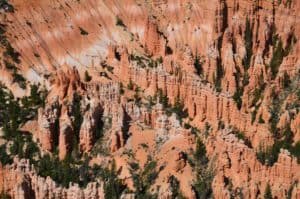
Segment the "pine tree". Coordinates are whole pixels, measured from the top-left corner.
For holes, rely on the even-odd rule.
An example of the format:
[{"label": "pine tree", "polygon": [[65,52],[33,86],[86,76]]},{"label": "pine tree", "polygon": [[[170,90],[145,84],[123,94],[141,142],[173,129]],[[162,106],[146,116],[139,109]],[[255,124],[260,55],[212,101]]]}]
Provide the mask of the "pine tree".
[{"label": "pine tree", "polygon": [[269,182],[266,187],[264,195],[264,199],[272,199],[273,198],[271,188],[269,184]]},{"label": "pine tree", "polygon": [[85,77],[84,78],[85,82],[88,82],[92,80],[92,78],[89,74],[88,71],[85,71]]}]

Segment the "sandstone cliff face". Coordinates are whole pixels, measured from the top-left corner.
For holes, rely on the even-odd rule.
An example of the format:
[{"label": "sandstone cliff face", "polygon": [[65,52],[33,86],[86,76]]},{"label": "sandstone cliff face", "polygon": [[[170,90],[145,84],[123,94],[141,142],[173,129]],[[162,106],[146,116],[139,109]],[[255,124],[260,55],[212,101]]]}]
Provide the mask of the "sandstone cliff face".
[{"label": "sandstone cliff face", "polygon": [[[245,198],[257,198],[262,193],[263,193],[268,182],[273,188],[273,195],[275,195],[279,198],[284,198],[295,180],[299,178],[299,165],[296,159],[292,158],[288,152],[284,150],[280,152],[278,160],[273,167],[267,167],[258,162],[255,155],[255,152],[247,147],[232,134],[228,134],[228,132],[223,132],[218,136],[210,140],[207,148],[209,153],[213,156],[217,156],[216,165],[216,175],[213,183],[215,188],[214,191],[216,198],[227,198],[232,195],[237,197],[237,194],[241,189]],[[291,198],[299,198],[299,191],[296,187]],[[234,187],[230,187],[226,178],[231,179],[230,183]]]},{"label": "sandstone cliff face", "polygon": [[38,138],[36,139],[39,139],[43,148],[50,151],[53,150],[53,147],[55,136],[57,136],[58,131],[57,127],[59,114],[60,114],[60,109],[59,105],[57,101],[53,101],[55,102],[52,104],[47,105],[43,111],[42,107],[38,112],[39,117],[38,120],[39,127]]},{"label": "sandstone cliff face", "polygon": [[97,127],[99,130],[100,126],[98,124],[100,121],[101,113],[99,104],[96,102],[91,102],[90,106],[90,110],[87,111],[84,115],[82,124],[80,130],[80,136],[79,134],[80,140],[79,144],[80,146],[80,150],[85,152],[89,152],[94,144],[96,137],[95,133],[96,135]]},{"label": "sandstone cliff face", "polygon": [[[24,126],[38,126],[30,130],[43,153],[53,153],[57,147],[59,160],[64,160],[78,148],[79,153],[86,154],[97,165],[105,165],[115,160],[119,178],[132,190],[136,190],[132,166],[136,162],[140,176],[150,160],[156,161],[157,177],[148,188],[150,193],[158,193],[158,198],[174,198],[170,178],[174,176],[183,195],[190,199],[199,197],[194,189],[198,171],[190,161],[196,148],[196,140],[199,136],[206,146],[207,154],[214,171],[212,190],[215,198],[229,198],[241,196],[245,198],[262,198],[268,184],[271,188],[273,197],[282,198],[287,197],[300,198],[298,154],[300,137],[299,90],[299,43],[300,33],[299,14],[300,2],[295,0],[270,1],[232,0],[210,0],[196,1],[180,0],[120,1],[88,0],[84,1],[56,0],[51,2],[31,0],[25,3],[20,0],[10,0],[15,12],[8,12],[1,8],[0,28],[5,24],[5,33],[0,32],[1,42],[4,37],[20,55],[20,63],[15,63],[17,72],[23,75],[28,83],[39,82],[49,89],[45,107],[39,109],[37,120]],[[0,170],[0,188],[16,198],[29,198],[33,195],[37,198],[104,198],[103,182],[90,182],[86,189],[74,184],[65,189],[49,178],[41,178],[27,161],[16,159],[12,165],[2,166]],[[7,62],[13,61],[5,55],[6,48],[1,45],[0,79],[17,97],[30,92],[18,87],[14,81],[15,72],[7,67]],[[271,166],[264,165],[257,159],[257,152],[285,141],[290,145],[281,146],[277,161]],[[134,194],[123,194],[122,198],[134,198]],[[244,140],[238,139],[241,133]]]},{"label": "sandstone cliff face", "polygon": [[33,198],[62,198],[66,199],[77,198],[104,198],[103,191],[103,187],[95,182],[90,184],[83,190],[78,187],[78,185],[70,185],[69,189],[59,187],[54,181],[49,178],[45,178],[39,177],[36,173],[34,169],[32,169],[28,161],[24,160],[20,160],[16,159],[10,167],[1,169],[0,177],[4,187],[3,188],[4,190],[8,190],[13,198],[22,198],[26,199]]}]

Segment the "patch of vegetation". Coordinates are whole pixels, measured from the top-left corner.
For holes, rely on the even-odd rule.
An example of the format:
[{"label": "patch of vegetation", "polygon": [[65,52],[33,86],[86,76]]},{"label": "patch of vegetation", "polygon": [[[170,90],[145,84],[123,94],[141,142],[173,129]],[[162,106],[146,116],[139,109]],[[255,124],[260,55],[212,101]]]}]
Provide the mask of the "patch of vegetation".
[{"label": "patch of vegetation", "polygon": [[266,187],[264,195],[264,199],[273,199],[271,188],[269,182]]},{"label": "patch of vegetation", "polygon": [[116,170],[115,162],[113,161],[111,168],[112,169],[105,169],[103,173],[102,171],[102,178],[104,181],[104,189],[105,199],[117,199],[121,198],[122,193],[125,191],[126,187],[122,181],[123,180],[118,179],[118,174]]},{"label": "patch of vegetation", "polygon": [[105,185],[105,196],[110,195],[105,198],[116,198],[114,197],[109,197],[115,194],[121,194],[121,193],[125,186],[117,177],[114,166],[112,166],[112,169],[103,168],[98,166],[94,167],[89,167],[89,159],[85,158],[82,162],[81,160],[76,160],[69,155],[62,161],[59,160],[57,154],[53,154],[53,157],[48,154],[42,156],[37,145],[32,141],[31,136],[18,134],[10,139],[14,141],[9,150],[11,155],[7,155],[3,150],[7,150],[3,144],[0,148],[0,159],[2,164],[12,164],[12,156],[17,156],[21,158],[29,159],[31,164],[33,164],[38,174],[43,177],[51,177],[55,182],[64,187],[69,187],[70,183],[77,183],[81,187],[86,187],[87,184],[92,181],[95,181],[95,179],[100,178],[104,181]]},{"label": "patch of vegetation", "polygon": [[6,68],[6,69],[16,71],[17,69],[17,67],[15,66],[16,65],[6,60],[4,60],[4,64]]},{"label": "patch of vegetation", "polygon": [[183,118],[187,118],[188,117],[188,113],[187,109],[184,108],[184,104],[182,100],[178,97],[176,97],[174,104],[175,105],[173,105],[169,103],[169,99],[167,95],[163,93],[162,89],[158,89],[157,93],[155,95],[152,100],[154,99],[158,99],[159,103],[162,104],[163,108],[168,116],[169,116],[173,113],[175,113],[178,120],[179,120],[181,123]]},{"label": "patch of vegetation", "polygon": [[164,107],[165,109],[169,107],[169,99],[167,95],[163,93],[162,89],[158,89],[157,93],[155,94],[154,99],[158,98],[159,103],[163,105],[163,109]]},{"label": "patch of vegetation", "polygon": [[148,68],[146,67],[153,68],[157,68],[159,64],[162,64],[163,63],[163,59],[164,58],[160,57],[155,60],[154,60],[151,58],[144,56],[136,55],[132,54],[129,56],[129,60],[136,63],[137,65],[138,66],[142,68]]},{"label": "patch of vegetation", "polygon": [[252,145],[250,140],[245,136],[244,132],[242,132],[236,129],[233,129],[232,133],[239,139],[244,141],[244,144],[250,148],[252,148]]},{"label": "patch of vegetation", "polygon": [[[233,96],[233,99],[236,104],[238,109],[240,110],[242,106],[242,98],[244,91],[244,87],[249,84],[249,76],[247,71],[245,71],[243,76],[242,79],[242,83],[241,81],[240,72],[239,69],[235,75],[235,79],[237,87],[237,88]],[[241,84],[243,85],[240,85]]]},{"label": "patch of vegetation", "polygon": [[149,158],[143,170],[139,169],[131,169],[131,173],[133,180],[134,186],[136,190],[135,191],[135,198],[138,199],[145,199],[143,198],[153,199],[157,198],[157,194],[152,194],[150,191],[151,186],[153,185],[158,175],[159,171],[156,170],[157,165],[156,161],[151,160],[151,158]]},{"label": "patch of vegetation", "polygon": [[189,160],[190,165],[195,168],[196,175],[196,179],[192,187],[196,195],[196,197],[201,199],[212,198],[212,186],[211,186],[214,175],[212,170],[208,165],[209,160],[208,159],[206,155],[206,148],[204,144],[199,137],[197,140],[196,149],[194,153],[193,158],[192,160]]},{"label": "patch of vegetation", "polygon": [[251,117],[251,123],[253,123],[255,121],[258,108],[259,108],[261,103],[258,104],[259,100],[262,99],[266,84],[264,82],[263,74],[261,74],[260,77],[259,83],[258,87],[254,89],[253,94],[252,103],[251,101],[251,106],[254,106],[255,108],[253,112],[252,110]]},{"label": "patch of vegetation", "polygon": [[7,148],[6,144],[4,144],[0,146],[0,161],[2,165],[12,164],[13,163],[13,159],[7,154],[7,150],[6,146]]},{"label": "patch of vegetation", "polygon": [[240,111],[242,104],[242,98],[241,98],[243,94],[243,90],[241,89],[237,89],[233,96],[233,99],[237,106]]},{"label": "patch of vegetation", "polygon": [[[15,65],[15,63],[18,64],[22,63],[21,62],[20,57],[20,53],[18,52],[12,47],[5,34],[6,33],[5,26],[1,24],[0,25],[0,45],[5,48],[5,51],[3,52],[4,62],[5,66],[7,69],[12,71],[13,83],[17,83],[18,84],[20,88],[25,89],[26,87],[26,80],[22,75],[18,73],[18,69]],[[1,3],[0,1],[0,7],[3,2]]]},{"label": "patch of vegetation", "polygon": [[120,95],[123,95],[125,92],[124,88],[123,83],[120,83],[119,91]]},{"label": "patch of vegetation", "polygon": [[258,151],[256,155],[258,159],[261,163],[265,165],[272,166],[277,162],[279,153],[280,153],[280,149],[287,149],[291,154],[297,158],[298,162],[300,162],[300,151],[299,153],[300,146],[300,142],[297,142],[294,146],[293,143],[293,134],[289,126],[288,126],[282,131],[280,140],[279,138],[275,139],[275,143],[271,146],[268,147],[264,149],[262,148]]},{"label": "patch of vegetation", "polygon": [[[7,144],[0,145],[0,160],[3,165],[11,164],[13,161],[13,157],[17,156],[20,158],[28,159],[34,166],[38,174],[39,175],[45,177],[49,176],[58,184],[64,187],[68,187],[70,183],[78,183],[80,187],[85,187],[89,182],[94,181],[98,178],[102,179],[104,183],[105,198],[119,198],[125,187],[122,181],[117,178],[117,175],[114,164],[111,169],[103,168],[98,166],[94,167],[89,166],[89,160],[88,156],[83,159],[74,159],[70,154],[62,161],[59,160],[56,152],[51,156],[48,154],[42,156],[42,155],[36,143],[32,139],[30,133],[20,131],[19,127],[34,116],[35,117],[37,109],[45,104],[44,91],[40,89],[38,85],[31,85],[31,95],[20,99],[15,99],[11,92],[3,86],[0,87],[0,127],[2,127],[4,134],[3,138],[12,142],[9,148]],[[74,119],[73,121],[74,129],[79,129],[82,118],[80,111],[80,103],[81,97],[75,94],[71,113]]]},{"label": "patch of vegetation", "polygon": [[17,72],[15,69],[12,75],[13,79],[13,83],[17,83],[18,84],[20,88],[25,89],[26,89],[26,80],[21,74],[17,73]]},{"label": "patch of vegetation", "polygon": [[188,116],[188,114],[187,109],[184,108],[184,104],[183,101],[180,100],[178,96],[175,100],[175,102],[171,109],[172,112],[176,114],[178,120],[181,121],[182,121],[183,118],[187,118]]},{"label": "patch of vegetation", "polygon": [[73,100],[71,108],[71,113],[73,131],[75,136],[73,136],[73,151],[78,151],[77,146],[78,148],[80,130],[83,120],[83,114],[81,108],[81,101],[82,97],[77,93],[74,93]]},{"label": "patch of vegetation", "polygon": [[290,77],[289,76],[286,71],[285,71],[283,75],[283,86],[284,88],[288,88],[291,83]]},{"label": "patch of vegetation", "polygon": [[298,142],[294,144],[294,145],[289,147],[289,150],[293,156],[297,157],[297,160],[299,164],[300,162],[300,141],[298,141]]},{"label": "patch of vegetation", "polygon": [[135,105],[136,103],[139,107],[141,105],[141,101],[142,99],[140,95],[140,88],[138,87],[136,87],[134,97]]},{"label": "patch of vegetation", "polygon": [[171,196],[172,199],[183,199],[185,198],[180,190],[180,183],[177,178],[173,175],[172,175],[168,178],[168,182],[170,185],[172,195]]},{"label": "patch of vegetation", "polygon": [[196,164],[203,165],[207,165],[208,161],[208,159],[206,155],[206,148],[204,144],[200,138],[198,138],[196,144],[196,148],[194,154],[194,158],[196,162]]},{"label": "patch of vegetation", "polygon": [[199,56],[197,54],[196,57],[194,61],[194,66],[198,75],[201,75],[203,73],[203,69],[202,65],[203,63],[201,61]]},{"label": "patch of vegetation", "polygon": [[12,197],[7,193],[3,191],[0,193],[0,199],[11,199]]},{"label": "patch of vegetation", "polygon": [[256,154],[258,160],[263,164],[269,166],[273,166],[274,163],[277,162],[279,151],[280,153],[280,145],[277,143],[276,142],[273,146],[269,147],[266,148],[268,149],[260,149]]},{"label": "patch of vegetation", "polygon": [[9,2],[8,4],[8,0],[0,0],[0,8],[4,9],[6,13],[7,12],[14,12],[14,8]]},{"label": "patch of vegetation", "polygon": [[148,109],[149,111],[153,109],[152,108],[156,103],[155,99],[157,98],[151,96],[147,96],[146,99],[147,101],[145,105],[147,107],[147,111]]},{"label": "patch of vegetation", "polygon": [[9,57],[16,63],[19,63],[17,64],[21,63],[20,58],[19,60],[20,54],[20,53],[16,51],[15,50],[11,45],[12,44],[8,43],[6,45],[6,51],[4,52],[4,56]]},{"label": "patch of vegetation", "polygon": [[269,65],[271,69],[272,80],[273,78],[274,80],[278,72],[279,67],[283,61],[284,56],[284,52],[283,45],[281,39],[278,40],[280,41],[276,41],[276,43],[274,47],[274,51]]},{"label": "patch of vegetation", "polygon": [[259,118],[258,123],[262,124],[265,123],[264,118],[263,120],[262,115],[260,115]]},{"label": "patch of vegetation", "polygon": [[285,8],[291,8],[292,2],[292,0],[287,0],[283,2],[282,0],[277,0],[278,5],[281,5],[279,4],[284,3]]},{"label": "patch of vegetation", "polygon": [[107,69],[110,73],[114,73],[114,67],[113,67],[109,65],[106,67]]},{"label": "patch of vegetation", "polygon": [[284,57],[288,56],[288,55],[292,49],[296,40],[295,35],[292,33],[289,37],[287,41],[287,45],[284,49],[283,44],[283,43],[281,39],[277,34],[273,33],[272,41],[273,49],[274,47],[273,54],[270,61],[269,66],[271,70],[271,78],[274,79],[276,78],[279,68],[283,61]]},{"label": "patch of vegetation", "polygon": [[126,26],[122,20],[122,19],[117,16],[116,19],[116,25],[119,26],[126,27]]},{"label": "patch of vegetation", "polygon": [[131,79],[130,79],[128,84],[127,87],[129,90],[133,90],[134,89],[134,85]]},{"label": "patch of vegetation", "polygon": [[89,82],[93,79],[92,78],[89,74],[88,71],[85,71],[84,80],[85,82]]},{"label": "patch of vegetation", "polygon": [[273,135],[274,138],[278,138],[278,133],[277,124],[279,120],[279,113],[281,109],[281,104],[279,100],[277,95],[275,93],[274,95],[274,90],[272,96],[274,97],[272,101],[272,106],[271,104],[270,112],[271,116],[269,121],[270,125],[270,130]]},{"label": "patch of vegetation", "polygon": [[246,19],[246,26],[244,34],[244,40],[245,44],[246,54],[243,60],[243,64],[246,71],[249,69],[253,52],[252,51],[252,46],[253,44],[252,40],[253,36],[253,29],[250,23],[250,21],[248,17]]},{"label": "patch of vegetation", "polygon": [[204,134],[206,138],[207,138],[212,129],[211,126],[207,121],[205,124]]},{"label": "patch of vegetation", "polygon": [[43,106],[46,96],[47,91],[39,89],[37,85],[31,85],[31,96],[26,96],[20,99],[15,99],[13,95],[7,88],[0,84],[0,126],[2,126],[5,134],[5,138],[8,139],[12,136],[14,136],[18,130],[19,126],[36,117],[38,108]]},{"label": "patch of vegetation", "polygon": [[182,126],[186,129],[189,129],[193,127],[188,123],[184,123],[184,126]]},{"label": "patch of vegetation", "polygon": [[166,46],[166,47],[165,51],[166,55],[172,55],[173,53],[173,51],[170,46]]},{"label": "patch of vegetation", "polygon": [[19,133],[12,139],[13,143],[10,147],[10,155],[14,156],[18,156],[19,158],[23,158],[28,159],[32,161],[34,161],[34,157],[35,157],[38,155],[39,151],[39,149],[37,145],[32,141],[32,137],[29,135],[22,135]]},{"label": "patch of vegetation", "polygon": [[251,101],[251,106],[256,106],[258,102],[262,97],[263,92],[265,88],[265,84],[263,82],[263,84],[259,86],[260,87],[254,89],[252,103]]},{"label": "patch of vegetation", "polygon": [[12,156],[17,156],[20,158],[25,158],[34,161],[34,159],[38,154],[39,150],[36,144],[32,141],[32,137],[28,133],[19,131],[19,126],[36,117],[38,108],[43,106],[45,99],[46,95],[46,91],[40,90],[38,85],[31,85],[31,92],[30,96],[26,96],[20,99],[15,99],[12,93],[6,88],[4,86],[0,86],[0,125],[3,129],[4,134],[3,138],[12,142],[8,150],[6,143],[0,147],[0,157],[2,164],[12,164]]},{"label": "patch of vegetation", "polygon": [[52,157],[48,155],[44,155],[39,161],[36,165],[36,167],[38,174],[44,177],[50,176],[55,182],[64,187],[69,187],[70,183],[77,183],[81,187],[86,187],[89,182],[94,181],[98,178],[102,179],[104,182],[104,188],[105,198],[119,198],[119,197],[125,188],[125,186],[122,181],[118,179],[116,171],[114,161],[110,169],[97,166],[90,167],[88,163],[89,163],[89,159],[87,157],[83,162],[77,161],[70,156],[67,156],[63,161],[59,161],[58,156]]},{"label": "patch of vegetation", "polygon": [[218,60],[218,62],[216,72],[216,76],[215,74],[214,79],[215,87],[217,92],[221,92],[222,88],[221,81],[223,77],[224,73],[224,71],[223,67],[221,63],[221,60]]},{"label": "patch of vegetation", "polygon": [[79,27],[80,33],[82,35],[88,35],[89,33],[85,30],[83,28]]}]

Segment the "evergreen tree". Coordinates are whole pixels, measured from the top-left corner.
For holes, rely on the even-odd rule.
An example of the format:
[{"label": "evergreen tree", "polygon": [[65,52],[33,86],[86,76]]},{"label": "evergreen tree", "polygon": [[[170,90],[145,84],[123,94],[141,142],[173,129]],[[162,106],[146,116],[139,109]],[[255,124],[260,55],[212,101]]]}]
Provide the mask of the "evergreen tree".
[{"label": "evergreen tree", "polygon": [[270,185],[269,186],[269,182],[266,187],[264,195],[264,199],[273,199],[273,198]]},{"label": "evergreen tree", "polygon": [[92,78],[89,74],[88,71],[85,71],[85,75],[84,78],[85,82],[89,82],[93,79]]}]

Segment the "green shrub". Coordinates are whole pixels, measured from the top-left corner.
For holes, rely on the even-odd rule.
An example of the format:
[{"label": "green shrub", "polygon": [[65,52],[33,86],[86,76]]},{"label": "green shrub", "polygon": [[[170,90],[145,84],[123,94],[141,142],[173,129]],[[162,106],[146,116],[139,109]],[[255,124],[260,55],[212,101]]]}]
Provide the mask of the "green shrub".
[{"label": "green shrub", "polygon": [[198,138],[196,144],[196,148],[194,154],[194,159],[196,164],[199,165],[206,165],[208,163],[208,159],[206,155],[206,148],[204,144],[200,138]]},{"label": "green shrub", "polygon": [[14,12],[14,7],[10,4],[9,4],[7,0],[0,0],[0,8],[6,9],[5,10],[5,12]]},{"label": "green shrub", "polygon": [[235,128],[232,132],[237,138],[244,141],[244,144],[250,148],[252,148],[252,144],[250,140],[245,136],[244,132],[242,132],[236,129]]},{"label": "green shrub", "polygon": [[57,157],[52,158],[47,154],[41,158],[37,164],[37,168],[36,166],[37,171],[40,176],[45,177],[49,176],[50,177],[56,182],[64,187],[69,187],[69,182],[79,183],[79,180],[78,171],[76,167],[72,166],[73,161],[70,157],[65,159],[64,161],[59,161]]},{"label": "green shrub", "polygon": [[17,133],[19,125],[23,124],[29,120],[33,119],[37,113],[37,109],[43,105],[45,100],[44,100],[47,94],[45,90],[38,91],[36,86],[31,86],[31,96],[26,96],[20,99],[19,98],[15,99],[12,93],[8,91],[6,87],[0,85],[0,126],[2,126],[6,137],[8,140],[12,136]]},{"label": "green shrub", "polygon": [[271,188],[269,182],[266,187],[264,195],[264,199],[273,199]]},{"label": "green shrub", "polygon": [[168,183],[169,183],[172,195],[171,198],[176,199],[183,199],[185,198],[181,192],[180,189],[180,183],[177,178],[173,175],[171,175],[168,179]]},{"label": "green shrub", "polygon": [[199,56],[197,54],[196,57],[194,61],[194,66],[198,75],[201,75],[203,71],[202,64],[202,63]]},{"label": "green shrub", "polygon": [[18,57],[20,57],[20,53],[15,50],[7,40],[6,45],[6,51],[4,52],[4,56],[6,57],[10,57],[15,63],[20,64],[21,62],[20,58]]},{"label": "green shrub", "polygon": [[242,100],[243,90],[241,89],[237,89],[233,96],[233,100],[234,100],[239,110],[241,109],[242,104]]},{"label": "green shrub", "polygon": [[284,52],[283,45],[281,39],[278,41],[277,41],[274,47],[274,51],[269,65],[270,65],[272,77],[272,79],[276,79],[275,78],[278,72],[279,67],[281,64],[283,60],[284,56]]},{"label": "green shrub", "polygon": [[105,171],[102,176],[103,179],[105,183],[104,184],[104,189],[105,199],[119,199],[124,191],[126,187],[120,179],[118,179],[115,163],[113,161],[111,169],[105,169]]},{"label": "green shrub", "polygon": [[290,78],[286,71],[285,70],[283,77],[283,86],[284,88],[288,88],[291,82]]},{"label": "green shrub", "polygon": [[279,151],[280,153],[280,148],[276,142],[273,146],[269,147],[266,147],[268,148],[264,150],[260,149],[261,150],[256,153],[257,158],[263,165],[272,166],[273,166],[274,163],[277,162]]},{"label": "green shrub", "polygon": [[216,75],[214,77],[214,81],[215,87],[217,92],[221,92],[222,88],[221,81],[224,75],[224,72],[223,67],[221,63],[221,60],[218,60],[217,68],[216,71]]},{"label": "green shrub", "polygon": [[158,89],[157,94],[156,92],[155,98],[158,97],[159,103],[163,105],[164,108],[168,108],[170,106],[169,103],[169,99],[167,95],[163,93],[162,89]]},{"label": "green shrub", "polygon": [[194,167],[196,175],[196,179],[192,186],[193,189],[196,195],[196,198],[211,198],[212,196],[212,186],[211,186],[214,175],[212,170],[208,165],[209,160],[208,159],[206,153],[206,148],[204,144],[201,140],[202,139],[198,138],[196,144],[196,148],[193,155],[193,159],[189,159],[189,164],[193,167]]},{"label": "green shrub", "polygon": [[81,101],[82,97],[77,93],[74,93],[73,100],[71,108],[72,124],[75,137],[74,135],[73,138],[73,150],[76,150],[76,148],[78,144],[79,140],[79,136],[80,130],[83,120],[83,115],[81,111]]},{"label": "green shrub", "polygon": [[0,194],[0,199],[11,199],[12,198],[9,194],[2,191]]},{"label": "green shrub", "polygon": [[137,104],[139,107],[142,99],[140,95],[140,91],[139,87],[136,87],[134,95],[134,100],[136,105]]},{"label": "green shrub", "polygon": [[83,28],[79,27],[80,33],[82,35],[88,35],[89,33],[85,30]]},{"label": "green shrub", "polygon": [[7,154],[6,148],[6,144],[4,144],[0,146],[0,161],[2,165],[12,164],[13,163],[13,159]]},{"label": "green shrub", "polygon": [[265,88],[265,84],[261,85],[263,86],[259,86],[259,88],[255,88],[253,94],[253,99],[251,103],[251,106],[255,106],[259,100],[263,97],[262,95]]},{"label": "green shrub", "polygon": [[263,120],[262,115],[260,115],[259,118],[258,122],[261,124],[265,123],[264,118]]},{"label": "green shrub", "polygon": [[273,104],[270,111],[271,115],[269,122],[270,124],[270,130],[273,135],[273,137],[277,138],[278,137],[278,133],[277,124],[279,120],[279,112],[281,108],[279,104],[275,103],[273,103]]},{"label": "green shrub", "polygon": [[11,70],[17,70],[17,67],[12,63],[6,60],[4,60],[4,64],[6,68],[6,69]]},{"label": "green shrub", "polygon": [[120,83],[119,92],[120,95],[123,95],[125,92],[124,88],[123,83]]},{"label": "green shrub", "polygon": [[194,183],[192,187],[196,195],[196,198],[203,199],[212,198],[213,193],[212,190],[212,183],[214,176],[213,172],[208,169],[209,168],[203,168],[205,169],[201,169],[201,170],[197,175],[196,181]]},{"label": "green shrub", "polygon": [[158,173],[156,170],[157,163],[156,162],[149,159],[145,166],[143,170],[139,169],[138,171],[134,170],[131,170],[131,174],[133,179],[134,186],[136,190],[135,191],[135,198],[138,199],[142,199],[146,198],[153,199],[157,197],[156,194],[151,194],[149,191],[150,187],[152,186],[156,179],[158,175]]},{"label": "green shrub", "polygon": [[21,87],[19,88],[26,89],[26,80],[20,73],[19,75],[15,69],[12,75],[13,77],[13,83],[16,83]]},{"label": "green shrub", "polygon": [[116,25],[119,26],[126,27],[124,23],[121,18],[120,19],[117,15],[116,20]]},{"label": "green shrub", "polygon": [[252,43],[253,33],[253,28],[251,26],[249,18],[247,16],[246,21],[246,26],[244,34],[244,40],[245,44],[246,54],[243,60],[243,64],[245,68],[245,70],[248,70],[250,66],[251,58],[253,53],[252,50]]},{"label": "green shrub", "polygon": [[128,84],[127,87],[129,90],[133,90],[134,86],[134,85],[131,79],[130,79]]},{"label": "green shrub", "polygon": [[181,121],[183,120],[181,119],[188,117],[188,113],[186,109],[184,107],[184,103],[178,98],[180,97],[177,97],[173,106],[171,109],[171,111],[177,115],[177,119]]},{"label": "green shrub", "polygon": [[86,82],[90,82],[92,79],[93,78],[89,75],[88,71],[85,71],[84,81]]},{"label": "green shrub", "polygon": [[256,119],[257,111],[257,106],[255,106],[255,108],[251,113],[251,124],[253,124]]},{"label": "green shrub", "polygon": [[300,162],[300,141],[298,141],[295,145],[290,147],[290,151],[293,156],[297,157],[297,160],[299,164]]}]

